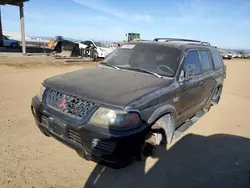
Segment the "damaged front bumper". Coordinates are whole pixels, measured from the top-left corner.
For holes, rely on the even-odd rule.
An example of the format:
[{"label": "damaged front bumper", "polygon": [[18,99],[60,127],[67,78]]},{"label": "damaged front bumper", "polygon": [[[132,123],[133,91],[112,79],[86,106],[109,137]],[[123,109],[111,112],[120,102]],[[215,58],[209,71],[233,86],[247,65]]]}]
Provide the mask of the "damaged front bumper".
[{"label": "damaged front bumper", "polygon": [[41,132],[48,136],[51,136],[68,146],[72,148],[82,157],[86,159],[105,164],[109,166],[117,168],[121,167],[126,166],[131,163],[138,152],[139,152],[144,140],[145,136],[150,128],[146,123],[141,124],[139,128],[127,131],[115,131],[87,124],[84,124],[80,126],[65,121],[61,118],[50,113],[44,109],[42,104],[38,97],[33,97],[31,105],[31,109],[35,119],[37,125]]}]

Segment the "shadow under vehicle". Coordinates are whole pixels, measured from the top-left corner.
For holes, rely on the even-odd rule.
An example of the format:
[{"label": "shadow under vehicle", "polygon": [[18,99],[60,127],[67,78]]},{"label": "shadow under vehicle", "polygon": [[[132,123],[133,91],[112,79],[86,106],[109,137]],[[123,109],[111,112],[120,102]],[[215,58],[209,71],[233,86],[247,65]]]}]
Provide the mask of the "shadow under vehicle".
[{"label": "shadow under vehicle", "polygon": [[149,162],[139,162],[122,169],[112,169],[102,165],[97,165],[83,186],[85,188],[99,187],[120,188],[136,188],[140,187],[151,188],[164,188],[168,187],[181,188],[212,188],[220,188],[224,187],[229,188],[250,188],[250,139],[238,136],[225,134],[217,134],[209,136],[205,136],[194,134],[188,134],[183,137],[168,150],[164,147],[158,147],[154,156],[152,156],[156,162],[152,165],[146,164]]}]

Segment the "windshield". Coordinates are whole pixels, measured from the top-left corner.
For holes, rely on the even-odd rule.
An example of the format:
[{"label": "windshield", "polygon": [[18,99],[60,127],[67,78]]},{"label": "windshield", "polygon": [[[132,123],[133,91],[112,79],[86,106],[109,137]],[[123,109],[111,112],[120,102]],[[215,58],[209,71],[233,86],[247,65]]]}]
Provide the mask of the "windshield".
[{"label": "windshield", "polygon": [[10,37],[8,36],[3,36],[4,39],[9,40],[10,40]]},{"label": "windshield", "polygon": [[140,34],[138,33],[129,33],[128,35],[128,39],[129,41],[135,39],[140,39]]},{"label": "windshield", "polygon": [[134,70],[138,69],[142,69],[156,73],[163,76],[173,77],[176,72],[181,59],[182,54],[181,50],[176,48],[159,45],[143,44],[128,44],[124,45],[117,49],[104,60],[104,64],[105,63],[118,67],[118,68]]}]

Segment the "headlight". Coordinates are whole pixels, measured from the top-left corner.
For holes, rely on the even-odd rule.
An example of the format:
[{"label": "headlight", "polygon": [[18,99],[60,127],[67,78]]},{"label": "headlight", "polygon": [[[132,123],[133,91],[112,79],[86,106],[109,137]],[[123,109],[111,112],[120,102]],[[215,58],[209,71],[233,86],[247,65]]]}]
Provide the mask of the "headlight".
[{"label": "headlight", "polygon": [[46,88],[42,85],[41,84],[40,91],[37,96],[38,96],[39,100],[42,101],[43,95],[44,92]]},{"label": "headlight", "polygon": [[92,116],[90,120],[89,121],[90,124],[101,126],[110,127],[121,129],[131,128],[129,127],[134,126],[135,126],[139,124],[140,120],[140,117],[138,113],[134,112],[129,112],[121,110],[114,110],[101,107],[92,115]]}]

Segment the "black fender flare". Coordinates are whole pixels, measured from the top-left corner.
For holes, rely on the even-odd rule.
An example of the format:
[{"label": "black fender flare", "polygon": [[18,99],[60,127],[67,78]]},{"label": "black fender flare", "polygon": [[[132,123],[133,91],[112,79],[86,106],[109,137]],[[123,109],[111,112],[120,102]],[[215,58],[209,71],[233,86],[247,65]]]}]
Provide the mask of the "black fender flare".
[{"label": "black fender flare", "polygon": [[167,137],[167,142],[168,144],[172,142],[173,137],[176,127],[177,118],[176,117],[177,115],[175,107],[172,105],[167,104],[169,105],[164,105],[155,110],[151,116],[148,121],[148,125],[149,124],[152,126],[156,121],[162,117],[167,114],[170,114],[173,122],[171,123],[174,123],[170,126],[168,126],[164,127],[164,130]]},{"label": "black fender flare", "polygon": [[169,113],[173,116],[172,117],[176,119],[177,115],[177,113],[175,107],[173,105],[167,104],[168,105],[164,105],[156,109],[152,114],[148,120],[147,123],[151,125],[154,123],[161,117],[168,113]]}]

